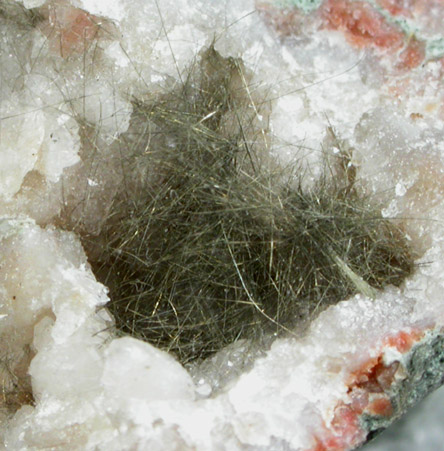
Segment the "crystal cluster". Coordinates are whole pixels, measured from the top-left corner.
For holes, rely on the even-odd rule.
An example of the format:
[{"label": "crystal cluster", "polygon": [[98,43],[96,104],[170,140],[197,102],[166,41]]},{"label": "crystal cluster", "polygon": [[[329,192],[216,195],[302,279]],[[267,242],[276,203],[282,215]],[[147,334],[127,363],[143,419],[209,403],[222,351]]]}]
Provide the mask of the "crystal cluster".
[{"label": "crystal cluster", "polygon": [[[442,365],[444,214],[444,152],[443,143],[444,3],[438,0],[368,1],[338,0],[312,1],[106,0],[3,0],[0,5],[0,385],[1,438],[5,449],[115,450],[128,449],[170,450],[175,449],[340,450],[354,448],[364,442],[370,432],[386,426],[423,395],[440,384],[444,369]],[[240,58],[252,75],[249,85],[253,96],[266,95],[268,111],[256,120],[267,125],[270,156],[282,166],[298,160],[308,187],[319,176],[325,149],[348,149],[362,189],[381,206],[382,215],[400,224],[417,256],[414,273],[400,288],[388,287],[373,300],[360,294],[328,308],[315,319],[304,336],[276,339],[267,351],[252,350],[255,358],[246,359],[242,340],[215,355],[200,366],[185,369],[171,355],[139,340],[113,334],[113,319],[106,309],[107,290],[94,276],[78,236],[72,232],[80,222],[89,233],[100,230],[103,216],[110,210],[117,187],[126,182],[119,169],[128,155],[119,138],[129,129],[135,99],[156,98],[178,83],[201,50],[211,45],[224,57]]]}]

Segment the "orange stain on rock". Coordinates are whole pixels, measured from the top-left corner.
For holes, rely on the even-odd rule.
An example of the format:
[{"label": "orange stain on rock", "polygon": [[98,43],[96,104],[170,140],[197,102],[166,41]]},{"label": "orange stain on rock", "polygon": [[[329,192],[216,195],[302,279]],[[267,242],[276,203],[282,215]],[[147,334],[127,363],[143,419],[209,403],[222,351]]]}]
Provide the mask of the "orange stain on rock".
[{"label": "orange stain on rock", "polygon": [[415,0],[377,0],[377,2],[380,6],[386,10],[392,15],[396,16],[401,15],[407,17],[411,17],[412,15],[411,13],[412,3]]},{"label": "orange stain on rock", "polygon": [[425,57],[425,46],[424,42],[419,41],[415,39],[411,39],[409,43],[401,52],[398,57],[398,62],[397,66],[401,69],[412,69],[420,65],[424,61]]},{"label": "orange stain on rock", "polygon": [[316,444],[308,451],[330,451],[328,450],[341,451],[351,449],[362,443],[365,439],[367,433],[361,429],[359,419],[359,414],[354,410],[352,406],[342,402],[335,408],[334,417],[329,428],[324,430],[324,434],[320,434],[315,437]]},{"label": "orange stain on rock", "polygon": [[102,26],[102,20],[98,17],[90,14],[80,9],[73,7],[64,0],[60,0],[41,7],[39,11],[45,20],[40,30],[47,36],[51,50],[55,53],[59,53],[64,59],[73,54],[80,54],[86,51],[97,36]]},{"label": "orange stain on rock", "polygon": [[385,49],[399,49],[403,47],[404,36],[402,32],[392,25],[387,23],[383,16],[367,3],[359,1],[341,0],[327,0],[321,8],[321,13],[326,23],[327,28],[342,31],[350,42],[356,46],[363,48],[373,46]]},{"label": "orange stain on rock", "polygon": [[369,414],[387,417],[390,417],[393,413],[393,407],[389,399],[385,395],[377,398],[370,402],[368,406],[366,407],[365,412]]},{"label": "orange stain on rock", "polygon": [[298,10],[297,8],[287,9],[283,9],[277,8],[266,2],[256,2],[256,8],[263,18],[264,22],[271,28],[281,37],[295,36],[300,34],[302,28],[309,19],[309,16],[305,16],[302,11]]},{"label": "orange stain on rock", "polygon": [[343,404],[336,407],[334,418],[331,424],[336,438],[342,440],[344,445],[350,446],[359,443],[365,436],[360,426],[358,414],[354,411],[352,407],[348,405]]},{"label": "orange stain on rock", "polygon": [[420,340],[424,336],[424,332],[418,329],[414,329],[408,332],[406,331],[401,331],[397,334],[389,337],[385,340],[385,344],[392,347],[395,347],[399,352],[404,353],[410,350],[412,346]]},{"label": "orange stain on rock", "polygon": [[[353,45],[360,48],[377,48],[384,51],[392,57],[394,68],[404,71],[412,69],[420,65],[425,60],[425,44],[414,37],[408,39],[402,30],[395,25],[388,22],[382,14],[369,4],[361,1],[339,0],[327,0],[320,9],[326,28],[342,32],[348,41]],[[401,11],[406,11],[410,3],[406,1],[390,0],[380,0],[380,4],[394,14],[401,14]]]},{"label": "orange stain on rock", "polygon": [[323,430],[315,435],[315,446],[308,451],[339,451],[351,449],[363,443],[368,433],[361,428],[359,418],[363,413],[383,417],[390,417],[393,413],[393,406],[390,400],[389,390],[393,383],[397,372],[400,366],[399,362],[395,361],[390,364],[386,365],[383,358],[384,347],[394,347],[401,353],[407,352],[424,336],[424,332],[417,329],[412,329],[408,331],[402,331],[384,340],[379,355],[371,358],[365,362],[355,371],[351,373],[348,385],[349,389],[348,393],[349,403],[339,402],[334,411],[334,417],[329,427],[325,426]]},{"label": "orange stain on rock", "polygon": [[[303,29],[313,27],[325,28],[343,33],[348,42],[358,48],[376,48],[382,51],[392,59],[393,67],[399,71],[408,71],[420,65],[425,60],[425,44],[414,37],[407,37],[402,30],[395,25],[387,21],[383,15],[367,2],[356,0],[326,0],[321,6],[318,11],[312,14],[305,14],[297,8],[278,8],[267,2],[261,1],[256,2],[256,8],[262,16],[265,23],[276,32],[280,38],[299,35]],[[412,0],[379,0],[379,4],[393,15],[399,15],[410,16],[410,9]]]}]

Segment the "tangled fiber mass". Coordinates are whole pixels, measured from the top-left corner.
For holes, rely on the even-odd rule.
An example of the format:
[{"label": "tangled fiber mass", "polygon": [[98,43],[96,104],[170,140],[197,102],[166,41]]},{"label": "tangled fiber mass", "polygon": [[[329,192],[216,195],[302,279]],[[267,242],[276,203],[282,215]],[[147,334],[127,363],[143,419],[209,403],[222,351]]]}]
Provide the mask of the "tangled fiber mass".
[{"label": "tangled fiber mass", "polygon": [[[383,217],[356,186],[354,169],[344,152],[333,159],[327,157],[323,174],[311,188],[302,187],[303,170],[299,167],[281,169],[265,155],[269,136],[258,120],[260,109],[268,106],[248,83],[248,76],[240,60],[223,58],[212,46],[202,52],[179,85],[172,86],[169,93],[147,101],[135,100],[131,127],[122,139],[122,144],[132,151],[125,162],[126,180],[102,229],[100,250],[91,262],[97,275],[110,289],[111,300],[108,307],[113,314],[119,331],[145,340],[176,355],[182,363],[205,358],[240,338],[255,340],[300,332],[313,317],[328,306],[359,292],[371,297],[388,284],[399,286],[412,269],[412,256],[400,229]],[[83,235],[86,248],[97,245],[97,237]]]}]

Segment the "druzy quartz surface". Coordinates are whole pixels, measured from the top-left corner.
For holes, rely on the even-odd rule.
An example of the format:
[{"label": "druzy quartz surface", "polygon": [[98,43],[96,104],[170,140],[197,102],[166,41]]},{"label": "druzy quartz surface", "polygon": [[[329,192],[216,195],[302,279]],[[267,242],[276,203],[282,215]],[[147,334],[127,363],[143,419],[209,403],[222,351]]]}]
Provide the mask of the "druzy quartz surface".
[{"label": "druzy quartz surface", "polygon": [[[444,25],[444,3],[439,0],[334,0],[314,1],[108,0],[0,0],[0,383],[1,445],[8,450],[111,450],[134,449],[167,450],[348,450],[359,446],[441,384],[444,372],[443,342],[444,160]],[[263,130],[269,159],[282,167],[298,162],[304,186],[310,187],[321,174],[326,152],[347,155],[347,162],[368,197],[378,205],[382,216],[400,225],[415,255],[414,271],[400,287],[389,286],[372,297],[361,293],[327,308],[314,319],[303,334],[282,336],[258,351],[241,339],[199,365],[184,367],[170,354],[136,338],[115,336],[112,317],[107,310],[108,290],[94,275],[77,232],[79,223],[88,234],[98,234],[120,187],[128,182],[120,169],[129,156],[121,138],[130,132],[135,102],[159,98],[179,84],[201,51],[213,45],[220,56],[242,62],[254,102],[267,98],[267,106],[251,113]]]}]

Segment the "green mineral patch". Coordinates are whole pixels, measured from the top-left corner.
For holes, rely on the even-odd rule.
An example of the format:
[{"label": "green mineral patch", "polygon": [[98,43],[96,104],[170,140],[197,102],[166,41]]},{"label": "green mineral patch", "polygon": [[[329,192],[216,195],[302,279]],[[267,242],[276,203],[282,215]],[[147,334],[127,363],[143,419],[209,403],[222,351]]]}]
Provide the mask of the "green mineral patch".
[{"label": "green mineral patch", "polygon": [[322,4],[323,0],[276,0],[276,6],[283,8],[288,8],[295,7],[301,10],[305,13],[308,13],[317,9]]}]

